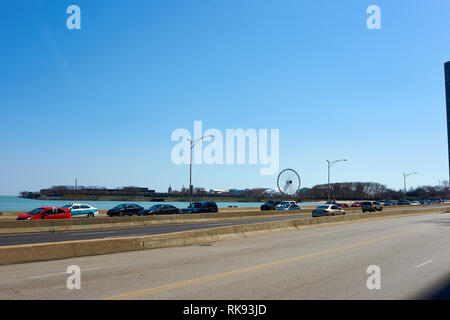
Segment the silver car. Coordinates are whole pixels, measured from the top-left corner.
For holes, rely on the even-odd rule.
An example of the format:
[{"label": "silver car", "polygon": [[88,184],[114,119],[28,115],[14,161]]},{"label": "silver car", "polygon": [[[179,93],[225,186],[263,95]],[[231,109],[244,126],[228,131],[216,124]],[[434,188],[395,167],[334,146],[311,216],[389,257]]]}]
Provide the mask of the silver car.
[{"label": "silver car", "polygon": [[325,204],[319,206],[315,209],[312,212],[312,217],[330,216],[339,215],[345,215],[345,211],[334,204]]}]

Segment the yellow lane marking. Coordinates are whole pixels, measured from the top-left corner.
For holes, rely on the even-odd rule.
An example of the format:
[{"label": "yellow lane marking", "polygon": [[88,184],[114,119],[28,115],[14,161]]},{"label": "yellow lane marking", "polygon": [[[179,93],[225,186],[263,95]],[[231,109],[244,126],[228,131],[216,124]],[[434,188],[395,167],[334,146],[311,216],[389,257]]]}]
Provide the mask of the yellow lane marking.
[{"label": "yellow lane marking", "polygon": [[114,296],[104,298],[101,300],[116,300],[136,298],[140,296],[149,295],[161,292],[215,280],[259,270],[265,268],[277,266],[319,256],[368,245],[376,242],[395,238],[415,232],[431,228],[434,226],[427,226],[393,234],[386,236],[339,247],[290,258],[282,260],[275,261],[268,263],[230,271],[193,279],[160,286],[126,293]]}]

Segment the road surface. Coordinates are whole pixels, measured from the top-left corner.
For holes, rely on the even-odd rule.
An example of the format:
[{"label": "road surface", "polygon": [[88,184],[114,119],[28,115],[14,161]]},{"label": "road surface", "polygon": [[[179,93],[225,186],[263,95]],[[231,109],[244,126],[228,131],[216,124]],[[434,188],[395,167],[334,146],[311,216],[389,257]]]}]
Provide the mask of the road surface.
[{"label": "road surface", "polygon": [[[0,299],[213,299],[410,299],[438,297],[441,289],[450,284],[450,213],[391,218],[277,233],[203,245],[169,248],[23,264],[0,266]],[[65,272],[70,264],[81,267],[81,289],[68,289],[65,284],[69,275]],[[378,266],[380,271],[380,289],[368,289],[368,278],[374,275],[366,273],[370,266]],[[375,284],[372,278],[369,285]]]},{"label": "road surface", "polygon": [[[61,231],[53,233],[50,232],[40,233],[14,234],[0,235],[0,246],[53,242],[80,240],[103,239],[119,237],[125,237],[151,235],[193,230],[210,228],[223,226],[249,224],[285,220],[312,218],[310,214],[300,213],[298,215],[286,217],[281,212],[279,217],[271,218],[250,218],[239,220],[227,220],[226,218],[222,221],[195,223],[185,223],[165,225],[159,225],[140,227],[109,228],[73,231]],[[417,207],[400,208],[392,207],[383,209],[384,211],[409,210],[417,210]],[[363,213],[359,210],[346,212],[347,215]],[[423,209],[445,208],[445,206],[434,206]]]}]

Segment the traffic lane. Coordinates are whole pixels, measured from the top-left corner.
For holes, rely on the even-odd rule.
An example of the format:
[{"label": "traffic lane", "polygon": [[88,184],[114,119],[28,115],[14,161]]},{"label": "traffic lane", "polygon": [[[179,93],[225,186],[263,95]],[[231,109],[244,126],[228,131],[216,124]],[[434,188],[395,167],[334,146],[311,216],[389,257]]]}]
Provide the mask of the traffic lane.
[{"label": "traffic lane", "polygon": [[[276,233],[204,245],[169,248],[21,264],[0,267],[0,299],[90,299],[113,298],[139,299],[364,299],[394,299],[415,298],[427,289],[433,290],[442,284],[450,259],[450,253],[448,248],[450,219],[450,214],[437,214],[426,216],[414,216],[330,226],[321,228]],[[70,290],[66,288],[66,270],[69,265],[78,265],[81,269],[81,290]],[[369,290],[366,285],[369,276],[366,272],[368,265],[379,265],[381,269],[381,290]]]},{"label": "traffic lane", "polygon": [[211,228],[224,226],[241,225],[268,222],[286,220],[291,220],[309,218],[311,216],[301,216],[280,217],[267,219],[258,219],[231,221],[180,224],[136,227],[111,229],[101,229],[89,231],[69,231],[50,233],[33,233],[16,235],[0,235],[0,246],[16,245],[66,241],[83,240],[102,239],[122,237],[129,237],[162,234],[185,231]]},{"label": "traffic lane", "polygon": [[[378,299],[416,299],[438,290],[442,284],[449,280],[448,266],[450,262],[450,255],[448,225],[450,218],[437,216],[433,219],[412,219],[401,226],[393,220],[373,224],[371,228],[366,229],[364,224],[357,224],[347,228],[339,228],[341,232],[331,232],[327,235],[305,238],[299,233],[283,245],[289,248],[276,260],[274,250],[281,250],[281,246],[276,246],[264,255],[271,257],[270,262],[263,261],[256,263],[257,259],[250,257],[237,268],[212,274],[208,272],[193,278],[162,285],[154,285],[104,297],[116,299],[196,299]],[[381,273],[381,290],[371,290],[367,287],[369,266],[378,266]],[[308,243],[317,237],[321,237],[312,246]],[[300,242],[305,244],[304,250],[297,248]]]},{"label": "traffic lane", "polygon": [[[282,217],[263,219],[256,219],[216,222],[194,223],[175,224],[139,227],[132,227],[112,229],[105,229],[70,231],[39,233],[18,234],[10,235],[0,235],[0,246],[16,245],[67,241],[82,240],[105,239],[109,238],[126,237],[140,236],[169,233],[210,228],[231,225],[240,225],[276,221],[311,218],[311,215],[298,215],[300,216]],[[346,212],[347,215],[360,214],[362,211],[354,211],[352,212]],[[416,208],[409,208],[406,210],[412,210]],[[434,208],[445,208],[443,207],[431,207]],[[389,211],[394,211],[394,209],[390,209]]]}]

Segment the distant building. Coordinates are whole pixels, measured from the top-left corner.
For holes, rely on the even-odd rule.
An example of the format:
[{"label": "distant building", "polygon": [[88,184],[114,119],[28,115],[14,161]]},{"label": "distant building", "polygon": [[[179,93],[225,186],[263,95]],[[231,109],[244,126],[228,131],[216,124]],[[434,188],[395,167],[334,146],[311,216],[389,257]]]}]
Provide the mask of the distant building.
[{"label": "distant building", "polygon": [[230,194],[238,196],[240,195],[244,195],[248,193],[249,189],[242,190],[238,189],[229,189],[228,192]]},{"label": "distant building", "polygon": [[39,193],[41,197],[53,197],[76,196],[145,196],[155,196],[156,194],[155,190],[151,190],[147,188],[134,187],[132,186],[122,188],[114,189],[110,189],[94,187],[82,187],[78,186],[76,190],[73,186],[56,186],[46,189],[41,189]]},{"label": "distant building", "polygon": [[446,98],[446,103],[447,119],[447,123],[448,143],[448,147],[449,167],[449,179],[450,177],[450,61],[446,63],[445,63],[444,67],[445,71],[445,78]]},{"label": "distant building", "polygon": [[211,194],[218,194],[226,192],[226,190],[214,189],[210,189],[208,192]]},{"label": "distant building", "polygon": [[200,187],[196,187],[194,188],[193,189],[193,193],[196,194],[202,194],[206,193],[206,190],[204,188]]},{"label": "distant building", "polygon": [[172,185],[169,185],[168,192],[168,194],[171,194],[173,191],[172,187],[170,186]]}]

